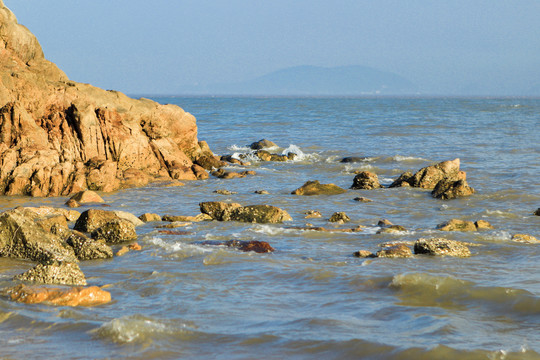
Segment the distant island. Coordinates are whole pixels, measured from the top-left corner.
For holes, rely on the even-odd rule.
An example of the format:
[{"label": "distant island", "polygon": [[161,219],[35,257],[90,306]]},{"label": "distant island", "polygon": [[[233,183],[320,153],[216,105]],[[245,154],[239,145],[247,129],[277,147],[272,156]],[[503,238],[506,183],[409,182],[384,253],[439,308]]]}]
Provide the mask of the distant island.
[{"label": "distant island", "polygon": [[413,95],[418,93],[418,87],[406,78],[394,73],[382,71],[371,67],[360,66],[321,67],[315,66],[296,66],[279,70],[247,81],[230,83],[213,84],[185,90],[184,93],[215,95],[260,95],[289,96],[293,95],[312,96],[401,95]]}]

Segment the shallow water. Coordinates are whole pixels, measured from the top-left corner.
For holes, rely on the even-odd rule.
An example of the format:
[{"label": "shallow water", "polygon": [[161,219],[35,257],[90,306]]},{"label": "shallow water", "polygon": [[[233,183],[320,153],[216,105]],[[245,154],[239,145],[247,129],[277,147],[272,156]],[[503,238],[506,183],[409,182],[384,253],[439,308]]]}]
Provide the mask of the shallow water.
[{"label": "shallow water", "polygon": [[[302,98],[233,98],[161,97],[155,101],[178,104],[198,118],[199,138],[207,141],[216,154],[250,155],[246,145],[265,137],[281,146],[275,152],[296,152],[298,161],[279,163],[254,162],[244,169],[257,171],[257,175],[236,180],[209,179],[171,188],[155,185],[103,195],[110,207],[139,215],[144,212],[178,215],[197,215],[199,201],[230,200],[244,205],[269,204],[288,210],[294,221],[279,225],[207,222],[195,223],[183,229],[190,235],[162,235],[150,223],[138,228],[139,242],[144,249],[113,260],[84,262],[80,265],[91,285],[107,285],[114,302],[96,308],[75,308],[17,304],[0,297],[0,358],[138,358],[153,359],[356,358],[391,359],[540,359],[540,317],[539,246],[510,242],[513,233],[526,233],[540,238],[540,217],[531,215],[540,205],[540,99]],[[403,172],[458,157],[476,194],[470,197],[448,201],[434,200],[425,189],[350,190],[340,196],[295,197],[289,193],[310,179],[350,188],[355,170],[374,171],[386,186]],[[376,252],[380,243],[441,236],[435,226],[452,218],[489,221],[496,229],[478,232],[442,234],[448,238],[475,243],[470,259],[418,256],[407,259],[358,259],[351,255],[360,248]],[[229,248],[201,245],[204,240],[266,240],[277,250],[270,254],[243,253]],[[0,261],[0,287],[10,286],[12,277],[33,265],[27,261],[4,259]],[[1,210],[23,205],[63,205],[67,198],[33,199],[1,198]],[[364,231],[357,233],[323,233],[293,229],[309,222],[316,226],[347,228],[364,225]],[[384,217],[408,230],[398,234],[377,234],[377,222]],[[353,221],[343,226],[326,222],[335,211],[345,211]],[[304,211],[315,209],[323,213],[321,219],[304,219]],[[339,163],[344,156],[366,156],[361,163]],[[217,188],[238,192],[232,195],[216,195]],[[359,195],[374,200],[364,204],[352,200]],[[264,189],[271,194],[261,196],[253,192]]]}]

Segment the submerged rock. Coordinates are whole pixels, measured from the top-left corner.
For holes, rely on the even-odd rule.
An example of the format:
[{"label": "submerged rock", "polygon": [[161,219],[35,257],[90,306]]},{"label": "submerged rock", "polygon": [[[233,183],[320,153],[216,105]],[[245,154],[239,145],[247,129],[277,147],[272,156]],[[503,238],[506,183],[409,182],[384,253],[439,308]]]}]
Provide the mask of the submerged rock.
[{"label": "submerged rock", "polygon": [[265,150],[258,150],[255,154],[259,159],[263,161],[282,162],[290,160],[294,160],[296,158],[296,154],[292,153],[288,153],[287,155],[272,154],[269,152]]},{"label": "submerged rock", "polygon": [[526,234],[516,234],[512,236],[511,240],[515,242],[526,243],[532,244],[536,244],[540,243],[540,242],[536,237]]},{"label": "submerged rock", "polygon": [[362,162],[369,158],[365,157],[349,156],[351,157],[346,157],[342,158],[340,162],[343,163],[351,163]]},{"label": "submerged rock", "polygon": [[213,220],[213,217],[207,214],[203,213],[202,213],[195,216],[191,216],[171,215],[164,215],[162,218],[163,221],[170,222],[197,222]]},{"label": "submerged rock", "polygon": [[26,281],[47,284],[76,285],[86,285],[86,279],[78,264],[70,262],[58,262],[54,261],[47,263],[42,263],[38,264],[33,268],[21,274],[14,277],[14,280]]},{"label": "submerged rock", "polygon": [[111,301],[111,294],[96,286],[84,287],[53,288],[49,287],[29,286],[24,284],[20,284],[12,288],[5,290],[5,292],[10,298],[13,301],[29,304],[43,303],[52,305],[63,306],[95,306],[105,304]]},{"label": "submerged rock", "polygon": [[307,219],[312,218],[321,218],[322,216],[322,215],[319,211],[313,210],[309,210],[304,213],[305,215],[304,219],[305,218]]},{"label": "submerged rock", "polygon": [[296,195],[312,196],[313,195],[336,195],[341,194],[346,192],[346,190],[334,184],[322,184],[317,180],[313,181],[309,181],[307,182],[299,188],[293,191],[291,194]]},{"label": "submerged rock", "polygon": [[437,229],[441,231],[477,231],[477,228],[475,224],[471,221],[462,220],[458,219],[452,219],[444,223],[437,225]]},{"label": "submerged rock", "polygon": [[268,205],[258,205],[242,206],[236,203],[214,202],[203,202],[199,204],[200,206],[201,212],[210,216],[214,219],[220,221],[235,221],[255,223],[280,223],[285,221],[293,220],[286,211],[276,207]]},{"label": "submerged rock", "polygon": [[353,199],[354,201],[366,203],[373,202],[373,200],[363,197],[357,197]]},{"label": "submerged rock", "polygon": [[442,238],[432,238],[428,239],[422,238],[417,240],[414,244],[414,254],[426,254],[440,256],[468,257],[471,255],[468,247],[465,243],[453,240],[450,240]]},{"label": "submerged rock", "polygon": [[387,225],[389,226],[384,226],[379,230],[375,233],[378,234],[389,233],[393,234],[400,233],[407,231],[406,228],[400,225]]},{"label": "submerged rock", "polygon": [[367,171],[363,171],[357,174],[353,180],[353,185],[352,183],[351,189],[368,189],[366,190],[374,189],[383,188],[379,181],[377,175],[371,172]]},{"label": "submerged rock", "polygon": [[329,222],[345,223],[350,221],[351,220],[349,216],[344,212],[336,212],[330,217]]}]

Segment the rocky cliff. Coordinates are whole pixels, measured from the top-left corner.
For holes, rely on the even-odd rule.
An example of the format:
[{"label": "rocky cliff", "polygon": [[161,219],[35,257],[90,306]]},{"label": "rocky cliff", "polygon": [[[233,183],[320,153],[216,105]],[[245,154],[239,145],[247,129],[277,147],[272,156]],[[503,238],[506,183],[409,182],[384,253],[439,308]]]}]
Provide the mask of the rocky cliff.
[{"label": "rocky cliff", "polygon": [[147,99],[134,100],[117,91],[106,91],[87,84],[73,82],[54,64],[45,59],[42,49],[34,35],[26,28],[18,23],[14,14],[0,1],[0,194],[13,195],[52,196],[65,195],[85,189],[111,191],[124,187],[144,185],[156,179],[172,179],[193,180],[207,174],[192,162],[201,156],[211,156],[211,152],[204,142],[198,143],[196,121],[192,115],[173,105],[162,105]]}]

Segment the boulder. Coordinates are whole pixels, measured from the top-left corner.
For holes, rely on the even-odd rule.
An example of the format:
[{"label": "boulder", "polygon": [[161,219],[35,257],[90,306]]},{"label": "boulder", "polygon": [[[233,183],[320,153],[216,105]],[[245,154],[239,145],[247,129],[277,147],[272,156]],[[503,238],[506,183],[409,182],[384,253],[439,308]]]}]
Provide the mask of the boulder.
[{"label": "boulder", "polygon": [[74,230],[68,238],[67,237],[66,243],[71,246],[74,250],[75,254],[79,260],[83,260],[104,259],[113,257],[113,252],[111,247],[110,247],[103,241],[91,239],[84,234],[75,230]]},{"label": "boulder", "polygon": [[399,187],[410,187],[413,182],[413,173],[411,172],[406,172],[402,174],[396,179],[396,180],[389,185],[390,188]]},{"label": "boulder", "polygon": [[290,194],[297,195],[311,196],[316,195],[336,195],[341,194],[346,192],[346,190],[334,184],[322,184],[317,180],[313,181],[308,181],[298,189],[295,190]]},{"label": "boulder", "polygon": [[74,230],[85,232],[91,232],[102,226],[108,222],[115,220],[120,219],[116,212],[98,209],[90,209],[83,212],[76,222],[74,226]]},{"label": "boulder", "polygon": [[435,187],[431,194],[435,198],[446,200],[449,199],[453,199],[458,197],[462,197],[469,196],[475,193],[475,190],[467,184],[466,180],[458,180],[454,181],[445,179],[438,182]]},{"label": "boulder", "polygon": [[514,234],[511,239],[512,241],[517,242],[523,243],[536,244],[540,243],[540,241],[536,238],[533,236],[526,234]]},{"label": "boulder", "polygon": [[199,204],[202,213],[206,214],[219,221],[235,221],[255,223],[280,223],[285,221],[293,220],[286,211],[276,207],[268,205],[258,205],[242,206],[236,203],[212,202],[204,202]]},{"label": "boulder", "polygon": [[151,213],[145,213],[141,215],[140,214],[139,219],[145,223],[150,222],[158,222],[162,221],[162,217],[160,215]]},{"label": "boulder", "polygon": [[389,246],[382,249],[376,253],[377,258],[378,257],[385,258],[403,258],[412,257],[412,252],[410,248],[404,244],[394,244],[396,245]]},{"label": "boulder", "polygon": [[30,217],[25,216],[23,212],[15,209],[4,212],[0,214],[0,256],[27,259],[39,262],[61,261],[72,262],[78,262],[72,249],[68,246],[64,246],[61,238],[45,230]]},{"label": "boulder", "polygon": [[254,150],[258,150],[268,148],[276,148],[278,147],[274,142],[264,139],[262,139],[258,141],[251,144],[249,147]]},{"label": "boulder", "polygon": [[36,286],[29,286],[24,284],[20,284],[5,291],[12,301],[28,304],[41,303],[60,306],[96,306],[105,304],[111,301],[111,294],[96,286],[86,287],[76,287],[56,288]]},{"label": "boulder", "polygon": [[86,191],[81,191],[72,196],[68,201],[71,200],[77,201],[79,204],[96,203],[103,203],[105,202],[102,197],[97,194],[96,192],[89,190],[84,190]]},{"label": "boulder", "polygon": [[367,171],[363,171],[357,174],[353,180],[353,184],[350,189],[374,189],[383,188],[379,181],[377,175],[371,172]]},{"label": "boulder", "polygon": [[350,221],[351,220],[349,216],[344,212],[336,212],[330,217],[329,222],[333,222],[340,223],[342,224]]},{"label": "boulder", "polygon": [[408,182],[410,186],[428,189],[433,189],[439,181],[446,179],[455,181],[461,179],[460,170],[460,158],[449,161],[444,161],[440,163],[422,168],[409,178],[407,180],[407,173],[406,173],[399,177],[404,181]]},{"label": "boulder", "polygon": [[422,238],[417,240],[414,244],[414,254],[424,254],[440,256],[468,257],[471,255],[468,247],[465,243],[453,240],[450,240],[442,238],[432,238],[428,239]]},{"label": "boulder", "polygon": [[452,219],[444,223],[437,225],[437,229],[441,231],[477,231],[477,229],[476,225],[472,221],[468,221],[457,219]]},{"label": "boulder", "polygon": [[[193,160],[210,153],[208,147],[198,141],[195,117],[174,105],[162,105],[147,99],[132,99],[117,91],[106,91],[89,85],[72,81],[52,63],[45,59],[42,49],[34,35],[25,27],[19,24],[11,11],[0,1],[1,44],[0,61],[3,76],[0,82],[0,165],[0,195],[65,196],[84,190],[112,191],[127,186],[143,184],[151,179],[165,176],[170,179],[197,179],[192,168]],[[142,181],[132,181],[133,172],[131,168],[147,175]]]},{"label": "boulder", "polygon": [[135,230],[135,226],[130,222],[126,220],[122,219],[115,219],[107,222],[98,228],[92,231],[91,236],[93,240],[99,241],[103,241],[107,243],[116,244],[124,242],[128,242],[137,240],[137,235]]},{"label": "boulder", "polygon": [[14,280],[43,283],[44,284],[78,285],[86,285],[86,279],[78,264],[70,262],[59,262],[53,261],[48,263],[42,263],[38,264],[33,268],[20,275],[15,276]]}]

